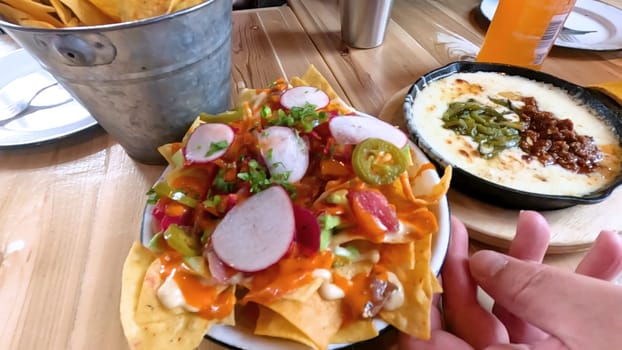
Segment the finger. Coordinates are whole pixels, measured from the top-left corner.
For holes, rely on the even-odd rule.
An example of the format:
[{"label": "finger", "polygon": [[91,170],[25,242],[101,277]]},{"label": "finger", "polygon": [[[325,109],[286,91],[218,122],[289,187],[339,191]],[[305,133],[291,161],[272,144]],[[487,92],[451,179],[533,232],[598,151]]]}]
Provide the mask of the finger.
[{"label": "finger", "polygon": [[513,257],[523,260],[541,262],[546,252],[550,238],[550,228],[545,218],[537,212],[533,211],[520,211],[517,223],[516,234],[511,244],[508,254]]},{"label": "finger", "polygon": [[474,350],[471,346],[461,339],[449,333],[442,330],[434,330],[431,334],[431,338],[428,340],[420,340],[402,333],[400,334],[399,341],[399,350],[438,350],[442,349],[463,350]]},{"label": "finger", "polygon": [[430,318],[431,316],[431,330],[442,329],[443,329],[442,318],[441,314],[438,308],[438,307],[440,296],[441,295],[437,294],[435,296],[434,294],[433,305],[436,306],[432,308],[431,311]]},{"label": "finger", "polygon": [[[619,302],[622,289],[608,282],[571,273],[540,264],[525,262],[491,251],[481,251],[474,254],[470,261],[470,271],[477,282],[496,301],[510,312],[556,337],[569,348],[584,349],[610,348],[609,345],[614,344],[622,346],[622,334],[617,330],[622,329],[622,317],[607,317],[614,310],[619,309]],[[578,337],[578,333],[590,335],[587,337]],[[607,318],[607,322],[603,323],[603,317]]]},{"label": "finger", "polygon": [[[529,261],[541,262],[546,252],[550,238],[550,229],[545,217],[534,211],[520,211],[518,219],[516,233],[509,250],[509,255],[518,259]],[[508,330],[511,343],[530,343],[544,339],[549,335],[512,314],[499,304],[495,304],[492,311]]]},{"label": "finger", "polygon": [[544,340],[529,344],[504,344],[492,345],[484,350],[568,350],[568,347],[564,344],[558,339],[553,337],[549,337]]},{"label": "finger", "polygon": [[576,268],[576,272],[585,275],[605,280],[610,280],[616,277],[622,270],[622,240],[614,231],[601,231],[590,250],[585,256]]},{"label": "finger", "polygon": [[452,218],[452,232],[447,256],[443,266],[442,275],[444,285],[443,304],[443,310],[448,330],[474,347],[479,349],[491,344],[502,343],[507,343],[509,339],[507,332],[499,320],[482,308],[477,301],[476,286],[469,273],[468,258],[468,235],[465,227],[459,220]]}]

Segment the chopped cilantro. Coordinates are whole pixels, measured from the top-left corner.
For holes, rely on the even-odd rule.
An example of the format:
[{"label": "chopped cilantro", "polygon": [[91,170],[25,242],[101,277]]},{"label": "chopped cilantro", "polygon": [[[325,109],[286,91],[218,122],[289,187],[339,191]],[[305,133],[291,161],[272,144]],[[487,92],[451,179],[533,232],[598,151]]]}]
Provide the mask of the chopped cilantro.
[{"label": "chopped cilantro", "polygon": [[224,179],[224,175],[226,171],[226,169],[221,168],[216,176],[214,180],[214,185],[216,189],[222,192],[229,193],[233,192],[234,191],[236,186],[235,182],[229,182]]},{"label": "chopped cilantro", "polygon": [[307,102],[303,107],[294,107],[290,109],[289,113],[288,113],[281,109],[277,110],[276,117],[274,117],[269,121],[273,125],[286,126],[299,128],[305,132],[310,132],[315,127],[328,119],[328,114],[324,112],[316,112],[316,106]]},{"label": "chopped cilantro", "polygon": [[209,149],[205,155],[207,157],[212,155],[217,152],[227,148],[230,144],[225,140],[221,140],[223,141],[214,142],[210,143],[210,145]]},{"label": "chopped cilantro", "polygon": [[272,115],[272,111],[270,107],[266,105],[263,105],[260,111],[260,116],[263,118],[267,118],[271,116]]},{"label": "chopped cilantro", "polygon": [[272,182],[268,179],[267,173],[265,168],[254,159],[248,162],[248,166],[249,168],[247,172],[241,172],[236,175],[241,180],[247,182],[251,185],[250,191],[253,193],[257,193],[271,185]]},{"label": "chopped cilantro", "polygon": [[293,199],[296,195],[295,187],[287,182],[290,172],[285,172],[269,176],[269,173],[265,167],[255,160],[253,159],[248,162],[249,169],[245,172],[241,172],[237,174],[238,179],[249,183],[251,193],[257,193],[269,187],[274,184],[277,184],[283,187]]}]

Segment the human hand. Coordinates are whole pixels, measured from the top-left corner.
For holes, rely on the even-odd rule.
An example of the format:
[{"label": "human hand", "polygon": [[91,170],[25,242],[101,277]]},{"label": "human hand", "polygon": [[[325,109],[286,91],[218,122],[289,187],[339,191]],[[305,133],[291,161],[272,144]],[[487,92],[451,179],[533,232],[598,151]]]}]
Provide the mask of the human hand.
[{"label": "human hand", "polygon": [[[543,217],[535,212],[524,211],[520,214],[515,238],[509,251],[509,256],[489,251],[481,251],[468,258],[468,234],[463,224],[457,219],[452,219],[452,233],[449,250],[441,273],[444,287],[443,306],[444,326],[439,309],[433,309],[431,340],[423,341],[402,334],[400,340],[401,349],[443,349],[460,350],[483,349],[618,349],[622,348],[622,288],[606,281],[616,276],[622,269],[622,241],[614,232],[602,231],[591,249],[578,266],[575,274],[540,264],[546,250],[550,234],[548,225]],[[476,289],[478,284],[496,301],[492,314],[480,306],[477,300]]]}]

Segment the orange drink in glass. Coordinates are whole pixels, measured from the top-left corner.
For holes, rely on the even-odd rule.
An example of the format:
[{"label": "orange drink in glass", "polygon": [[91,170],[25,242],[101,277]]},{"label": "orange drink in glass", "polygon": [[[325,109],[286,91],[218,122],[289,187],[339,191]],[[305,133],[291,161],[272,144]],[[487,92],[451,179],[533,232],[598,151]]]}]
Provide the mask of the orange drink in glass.
[{"label": "orange drink in glass", "polygon": [[500,0],[494,16],[486,34],[484,42],[477,57],[477,61],[484,62],[506,63],[534,69],[540,69],[542,62],[549,52],[566,19],[574,6],[576,0]]}]

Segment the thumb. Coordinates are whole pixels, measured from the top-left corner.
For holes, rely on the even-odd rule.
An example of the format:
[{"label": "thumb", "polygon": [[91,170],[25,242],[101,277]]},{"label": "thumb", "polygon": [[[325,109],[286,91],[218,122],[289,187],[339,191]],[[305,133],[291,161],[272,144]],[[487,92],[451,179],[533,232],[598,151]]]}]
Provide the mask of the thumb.
[{"label": "thumb", "polygon": [[[622,328],[622,318],[610,318],[611,310],[619,309],[619,301],[622,297],[622,289],[610,283],[592,278],[578,275],[537,263],[521,261],[493,251],[479,251],[470,258],[470,270],[473,277],[477,282],[494,300],[516,316],[555,336],[570,348],[585,349],[583,348],[606,349],[609,342],[622,345],[622,336],[618,330]],[[584,341],[577,334],[588,335]],[[598,345],[593,342],[607,341]]]}]

